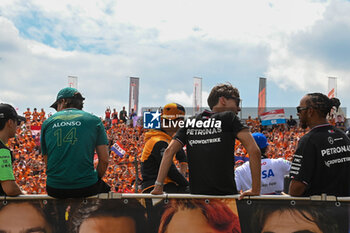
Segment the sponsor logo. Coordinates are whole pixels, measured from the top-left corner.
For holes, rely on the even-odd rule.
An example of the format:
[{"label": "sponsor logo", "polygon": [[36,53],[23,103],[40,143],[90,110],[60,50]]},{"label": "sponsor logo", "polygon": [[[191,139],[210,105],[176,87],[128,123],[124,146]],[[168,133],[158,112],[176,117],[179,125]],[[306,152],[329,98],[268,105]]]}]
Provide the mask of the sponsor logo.
[{"label": "sponsor logo", "polygon": [[221,131],[221,121],[213,118],[211,118],[204,120],[199,120],[192,118],[194,119],[179,120],[175,121],[169,120],[168,122],[163,119],[163,127],[166,128],[173,127],[177,127],[184,128],[182,127],[191,128],[202,128],[206,129],[213,128],[220,128],[220,133]]},{"label": "sponsor logo", "polygon": [[150,112],[148,111],[144,112],[144,122],[143,127],[146,129],[160,129],[161,123],[160,115],[161,117],[161,115],[158,110],[155,112]]},{"label": "sponsor logo", "polygon": [[270,170],[263,170],[261,174],[261,178],[264,179],[268,178],[273,177],[275,176],[272,169],[268,169]]},{"label": "sponsor logo", "polygon": [[206,144],[219,143],[221,142],[221,138],[212,138],[210,139],[194,140],[189,140],[190,147],[191,146],[199,144]]},{"label": "sponsor logo", "polygon": [[332,144],[334,143],[334,139],[332,137],[328,137],[328,141],[331,145]]},{"label": "sponsor logo", "polygon": [[350,157],[344,157],[342,158],[336,159],[325,161],[325,165],[328,167],[329,167],[334,164],[337,164],[341,163],[350,162]]},{"label": "sponsor logo", "polygon": [[325,155],[329,156],[330,155],[343,153],[350,152],[350,145],[344,145],[342,146],[330,148],[325,149],[321,150],[321,154],[324,158]]},{"label": "sponsor logo", "polygon": [[220,133],[222,132],[221,125],[221,121],[214,118],[210,118],[202,120],[198,120],[194,118],[184,120],[180,119],[172,120],[168,120],[161,118],[161,114],[158,110],[155,112],[144,112],[144,122],[143,127],[146,129],[151,129],[170,128],[189,128],[187,132],[188,135],[203,135]]}]

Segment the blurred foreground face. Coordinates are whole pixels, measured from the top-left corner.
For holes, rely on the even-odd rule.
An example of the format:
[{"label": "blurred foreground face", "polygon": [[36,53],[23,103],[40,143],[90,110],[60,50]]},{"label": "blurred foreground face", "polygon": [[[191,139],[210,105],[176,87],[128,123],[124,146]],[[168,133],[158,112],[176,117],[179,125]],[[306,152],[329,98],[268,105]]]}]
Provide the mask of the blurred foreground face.
[{"label": "blurred foreground face", "polygon": [[51,233],[52,231],[50,227],[40,212],[34,207],[28,203],[21,203],[17,204],[15,203],[11,203],[1,209],[0,214],[0,232],[3,233]]},{"label": "blurred foreground face", "polygon": [[166,233],[223,233],[219,231],[218,231],[214,229],[208,224],[207,220],[203,214],[202,213],[200,209],[187,209],[180,211],[176,212],[167,227]]},{"label": "blurred foreground face", "polygon": [[[322,233],[322,232],[315,223],[309,220],[302,216],[299,212],[293,211],[285,211],[281,212],[279,211],[275,211],[267,218],[263,227],[262,232],[265,233]],[[308,213],[304,213],[308,218],[312,220],[312,217]]]},{"label": "blurred foreground face", "polygon": [[102,216],[104,217],[99,217],[89,218],[82,223],[80,227],[79,233],[136,233],[136,227],[135,222],[132,218],[128,217],[108,217]]}]

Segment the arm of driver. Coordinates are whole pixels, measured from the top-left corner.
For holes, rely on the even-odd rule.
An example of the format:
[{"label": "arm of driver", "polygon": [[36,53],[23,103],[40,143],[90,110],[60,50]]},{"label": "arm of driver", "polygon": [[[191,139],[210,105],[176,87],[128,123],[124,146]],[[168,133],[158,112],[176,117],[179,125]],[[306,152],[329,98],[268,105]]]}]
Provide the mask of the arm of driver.
[{"label": "arm of driver", "polygon": [[98,175],[101,179],[103,177],[107,169],[109,162],[109,158],[108,149],[107,145],[99,145],[96,147],[96,151],[98,156],[98,162],[97,169]]},{"label": "arm of driver", "polygon": [[261,183],[261,153],[253,137],[249,131],[248,129],[242,129],[237,135],[237,137],[240,141],[247,151],[249,155],[251,175],[252,177],[252,188],[242,193],[239,199],[241,199],[245,196],[255,196],[260,195]]},{"label": "arm of driver", "polygon": [[306,185],[302,182],[295,180],[291,180],[289,188],[289,194],[292,196],[301,196],[305,193],[306,187]]},{"label": "arm of driver", "polygon": [[48,160],[47,155],[43,154],[43,158],[45,165],[46,170],[47,168],[47,164]]},{"label": "arm of driver", "polygon": [[[169,145],[164,152],[162,160],[160,166],[158,174],[157,179],[158,182],[163,183],[165,179],[166,178],[170,167],[173,160],[173,157],[183,146],[179,141],[172,139]],[[151,194],[156,194],[154,195],[163,194],[163,187],[159,185],[156,185],[154,189],[151,192]]]},{"label": "arm of driver", "polygon": [[14,180],[7,180],[5,181],[1,181],[1,184],[2,188],[6,194],[6,195],[11,196],[17,196],[21,194],[23,194],[21,190],[17,184]]}]

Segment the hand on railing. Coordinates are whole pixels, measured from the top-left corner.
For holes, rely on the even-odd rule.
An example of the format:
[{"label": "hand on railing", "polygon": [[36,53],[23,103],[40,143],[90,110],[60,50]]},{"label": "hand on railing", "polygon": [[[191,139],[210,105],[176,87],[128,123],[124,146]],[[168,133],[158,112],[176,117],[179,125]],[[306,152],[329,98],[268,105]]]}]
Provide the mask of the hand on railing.
[{"label": "hand on railing", "polygon": [[247,190],[243,192],[241,191],[240,195],[239,200],[241,200],[246,196],[259,196],[260,194],[260,192],[256,192],[254,191],[253,193],[252,189],[248,189],[250,190]]},{"label": "hand on railing", "polygon": [[163,186],[159,185],[155,185],[154,189],[151,191],[151,194],[155,195],[159,195],[163,194]]}]

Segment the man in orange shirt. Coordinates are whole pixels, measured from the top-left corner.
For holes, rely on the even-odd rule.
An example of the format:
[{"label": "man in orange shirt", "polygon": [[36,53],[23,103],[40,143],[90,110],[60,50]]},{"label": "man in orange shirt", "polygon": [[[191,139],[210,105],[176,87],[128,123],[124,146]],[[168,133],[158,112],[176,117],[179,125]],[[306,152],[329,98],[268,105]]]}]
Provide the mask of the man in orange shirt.
[{"label": "man in orange shirt", "polygon": [[26,119],[26,121],[30,121],[32,113],[31,114],[30,108],[27,108],[27,111],[23,113]]},{"label": "man in orange shirt", "polygon": [[39,114],[40,121],[43,121],[45,117],[45,112],[43,108],[41,108],[41,112]]},{"label": "man in orange shirt", "polygon": [[35,107],[32,114],[32,118],[33,122],[37,121],[39,117],[39,113],[38,113],[36,108]]}]

